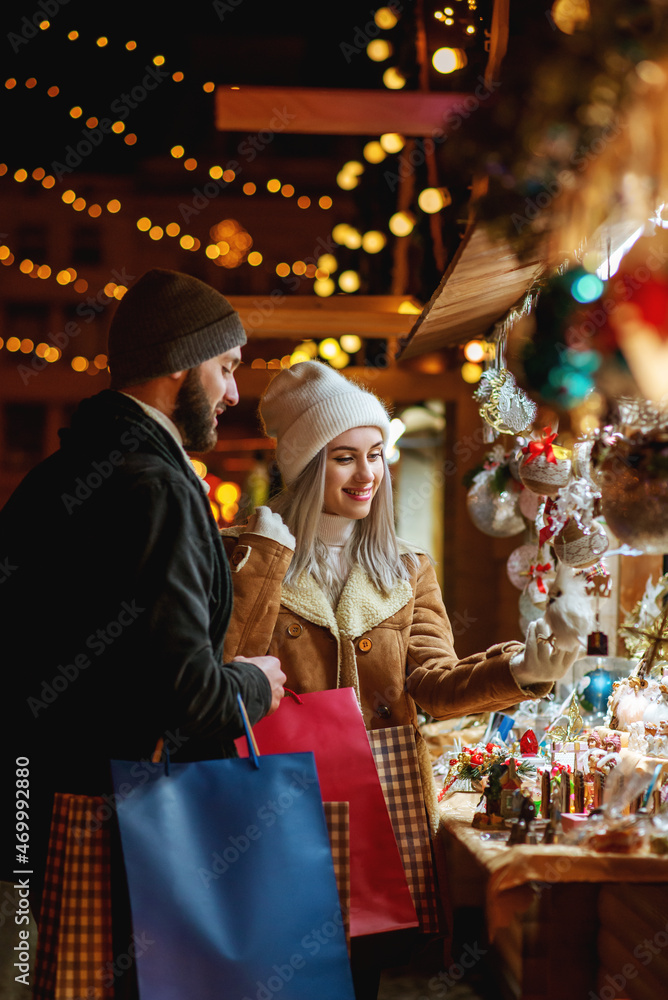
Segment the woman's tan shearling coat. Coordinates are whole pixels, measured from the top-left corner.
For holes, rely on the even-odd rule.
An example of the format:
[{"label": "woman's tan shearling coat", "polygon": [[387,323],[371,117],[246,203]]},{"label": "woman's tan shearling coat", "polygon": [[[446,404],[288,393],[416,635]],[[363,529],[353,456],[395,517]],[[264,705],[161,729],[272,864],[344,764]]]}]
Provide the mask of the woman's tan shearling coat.
[{"label": "woman's tan shearling coat", "polygon": [[311,576],[303,575],[294,587],[282,584],[293,553],[273,539],[236,528],[222,530],[234,583],[234,607],[225,642],[224,657],[227,663],[237,655],[250,656],[269,654],[277,656],[287,677],[286,686],[299,693],[349,686],[357,691],[367,730],[409,724],[415,727],[421,759],[425,797],[433,823],[437,812],[429,755],[418,731],[417,705],[437,720],[505,709],[523,700],[545,696],[551,689],[551,683],[522,688],[515,681],[508,662],[523,646],[512,640],[459,660],[454,648],[452,631],[431,560],[420,553],[419,567],[407,581],[399,581],[388,595],[381,594],[358,565],[352,568],[335,610]]}]

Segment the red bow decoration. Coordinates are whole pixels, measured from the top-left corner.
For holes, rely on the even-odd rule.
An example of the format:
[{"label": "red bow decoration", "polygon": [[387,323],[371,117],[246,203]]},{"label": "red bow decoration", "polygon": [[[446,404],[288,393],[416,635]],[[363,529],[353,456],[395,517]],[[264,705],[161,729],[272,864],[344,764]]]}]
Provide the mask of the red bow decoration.
[{"label": "red bow decoration", "polygon": [[542,548],[547,541],[557,532],[557,526],[551,512],[556,506],[555,500],[548,496],[545,504],[544,515],[544,525],[539,532],[539,547]]},{"label": "red bow decoration", "polygon": [[552,432],[549,426],[542,429],[543,437],[538,441],[530,441],[526,447],[522,448],[523,454],[527,455],[526,463],[527,465],[534,459],[543,453],[548,462],[556,464],[557,460],[552,446],[557,436],[557,431]]},{"label": "red bow decoration", "polygon": [[530,565],[528,573],[530,580],[534,580],[537,582],[538,590],[543,594],[548,593],[541,575],[550,571],[552,567],[550,562],[547,563],[543,564]]},{"label": "red bow decoration", "polygon": [[546,525],[542,527],[539,533],[539,546],[542,547],[555,533],[556,528],[552,517],[548,516]]}]

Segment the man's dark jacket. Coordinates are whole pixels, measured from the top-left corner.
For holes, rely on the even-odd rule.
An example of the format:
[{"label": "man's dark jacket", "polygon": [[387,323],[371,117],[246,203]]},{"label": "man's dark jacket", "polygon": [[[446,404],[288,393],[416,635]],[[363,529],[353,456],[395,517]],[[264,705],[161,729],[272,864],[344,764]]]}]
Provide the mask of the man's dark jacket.
[{"label": "man's dark jacket", "polygon": [[35,867],[39,868],[53,792],[110,793],[108,759],[148,761],[160,736],[176,760],[213,759],[236,754],[232,740],[243,732],[235,695],[240,691],[253,723],[270,709],[271,688],[264,674],[251,663],[222,664],[223,641],[232,606],[230,572],[206,496],[191,465],[169,433],[125,395],[107,390],[81,403],[68,430],[61,431],[61,449],[28,474],[0,513],[0,558],[3,568],[0,603],[5,649],[5,674],[13,696],[4,716],[18,734],[5,758],[30,757],[32,850]]}]

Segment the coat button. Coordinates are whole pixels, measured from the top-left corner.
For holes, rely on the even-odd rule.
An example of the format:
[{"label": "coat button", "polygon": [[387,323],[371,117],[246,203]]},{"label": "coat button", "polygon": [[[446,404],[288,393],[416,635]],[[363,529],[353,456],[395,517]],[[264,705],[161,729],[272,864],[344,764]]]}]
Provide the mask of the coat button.
[{"label": "coat button", "polygon": [[358,649],[362,652],[367,652],[371,649],[373,644],[371,639],[367,638],[361,638],[358,644]]},{"label": "coat button", "polygon": [[231,561],[233,566],[235,566],[242,562],[246,555],[246,552],[243,550],[238,550],[233,553]]},{"label": "coat button", "polygon": [[382,705],[377,708],[377,715],[381,718],[386,719],[390,717],[392,713],[390,708],[386,705]]},{"label": "coat button", "polygon": [[302,632],[302,626],[297,623],[293,623],[287,627],[287,631],[290,636],[294,637],[298,637]]}]

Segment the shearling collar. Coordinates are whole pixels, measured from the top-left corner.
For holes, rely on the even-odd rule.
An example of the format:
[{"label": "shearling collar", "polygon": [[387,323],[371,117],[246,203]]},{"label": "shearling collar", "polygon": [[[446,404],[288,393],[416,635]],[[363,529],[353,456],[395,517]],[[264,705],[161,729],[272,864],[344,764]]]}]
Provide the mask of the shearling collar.
[{"label": "shearling collar", "polygon": [[353,640],[364,634],[395,614],[411,600],[413,592],[410,580],[398,581],[388,595],[383,595],[372,583],[361,568],[356,565],[352,569],[344,587],[335,610],[330,605],[324,593],[310,575],[304,573],[294,586],[283,585],[281,600],[286,607],[315,624],[328,628],[338,638],[344,637]]},{"label": "shearling collar", "polygon": [[[409,580],[398,581],[388,595],[384,595],[373,585],[359,565],[354,565],[340,596],[336,609],[332,607],[323,591],[309,574],[303,573],[297,582],[291,585],[283,583],[281,590],[281,603],[290,610],[319,626],[328,628],[338,641],[342,638],[354,640],[395,614],[411,600],[413,595],[412,585]],[[411,551],[420,554],[424,554],[420,548],[398,539],[400,553]],[[242,526],[232,526],[221,531],[222,535],[237,536],[246,529]]]}]

